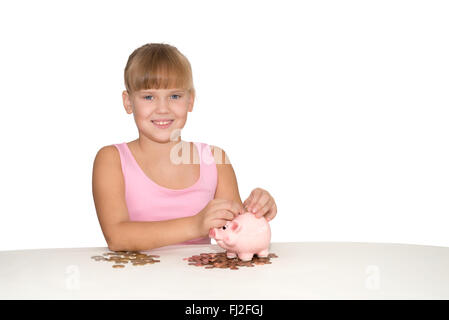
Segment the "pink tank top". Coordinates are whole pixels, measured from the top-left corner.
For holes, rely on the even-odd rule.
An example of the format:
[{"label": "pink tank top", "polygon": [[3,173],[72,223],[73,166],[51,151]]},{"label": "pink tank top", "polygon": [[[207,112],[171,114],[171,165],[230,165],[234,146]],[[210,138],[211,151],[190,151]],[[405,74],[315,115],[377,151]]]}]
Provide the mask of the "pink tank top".
[{"label": "pink tank top", "polygon": [[[159,185],[148,177],[137,163],[126,142],[119,144],[114,144],[118,149],[120,154],[122,171],[125,183],[125,197],[130,221],[159,221],[180,218],[194,215],[203,209],[214,197],[217,185],[217,170],[215,162],[209,146],[205,143],[195,142],[194,143],[198,150],[200,167],[200,176],[196,183],[189,187],[184,189],[170,189]],[[178,244],[210,244],[210,237],[189,240]]]}]

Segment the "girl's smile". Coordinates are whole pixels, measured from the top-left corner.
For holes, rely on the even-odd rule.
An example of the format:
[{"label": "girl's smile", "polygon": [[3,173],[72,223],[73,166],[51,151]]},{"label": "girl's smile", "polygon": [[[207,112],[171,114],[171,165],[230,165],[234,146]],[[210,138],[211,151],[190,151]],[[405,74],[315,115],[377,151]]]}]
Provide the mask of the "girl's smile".
[{"label": "girl's smile", "polygon": [[174,120],[172,119],[163,119],[159,120],[151,120],[151,121],[157,128],[164,129],[170,127]]}]

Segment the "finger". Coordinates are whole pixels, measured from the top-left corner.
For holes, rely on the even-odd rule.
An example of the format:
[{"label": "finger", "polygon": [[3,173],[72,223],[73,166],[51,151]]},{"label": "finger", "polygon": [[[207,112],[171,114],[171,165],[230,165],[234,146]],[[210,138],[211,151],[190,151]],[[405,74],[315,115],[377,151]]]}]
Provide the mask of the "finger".
[{"label": "finger", "polygon": [[268,193],[264,192],[263,192],[259,198],[258,199],[258,200],[253,207],[253,213],[260,217],[260,210],[270,201],[271,197]]},{"label": "finger", "polygon": [[230,211],[234,214],[235,217],[239,215],[241,212],[243,208],[242,207],[238,202],[231,200],[227,203],[226,209]]},{"label": "finger", "polygon": [[252,195],[251,195],[244,201],[243,205],[246,210],[248,210],[248,207],[251,201],[252,197]]},{"label": "finger", "polygon": [[256,216],[258,218],[259,218],[267,214],[272,207],[274,202],[270,197],[268,201],[257,211]]},{"label": "finger", "polygon": [[250,194],[245,202],[246,202],[246,206],[249,208],[254,198],[254,197],[256,190],[255,188],[254,190],[252,190]]},{"label": "finger", "polygon": [[277,212],[277,207],[275,203],[274,202],[273,200],[273,204],[272,206],[268,212],[264,217],[268,220],[266,221],[271,221],[276,216]]},{"label": "finger", "polygon": [[249,210],[250,211],[254,213],[255,212],[254,209],[255,204],[259,201],[258,200],[262,194],[261,190],[257,188],[251,192],[251,197],[250,202],[248,206]]},{"label": "finger", "polygon": [[229,221],[234,219],[235,217],[234,211],[233,213],[232,211],[225,209],[221,210],[219,212],[218,218]]},{"label": "finger", "polygon": [[244,211],[243,205],[236,201],[234,201],[234,205],[236,210],[236,216],[237,216],[244,213],[245,209]]}]

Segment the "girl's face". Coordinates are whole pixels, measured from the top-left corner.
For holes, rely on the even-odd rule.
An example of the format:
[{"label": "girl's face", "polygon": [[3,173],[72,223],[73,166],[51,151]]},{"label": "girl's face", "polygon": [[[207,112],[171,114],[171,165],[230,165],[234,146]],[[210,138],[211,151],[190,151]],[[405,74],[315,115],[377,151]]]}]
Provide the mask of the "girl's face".
[{"label": "girl's face", "polygon": [[[187,113],[193,110],[194,95],[186,90],[180,89],[148,89],[136,92],[131,95],[125,90],[123,93],[123,100],[125,108],[128,114],[133,113],[135,121],[140,133],[154,141],[161,142],[165,142],[170,141],[171,133],[176,129],[182,129],[186,123],[187,117]],[[161,120],[169,120],[170,122],[166,125],[158,125],[156,122]]]}]

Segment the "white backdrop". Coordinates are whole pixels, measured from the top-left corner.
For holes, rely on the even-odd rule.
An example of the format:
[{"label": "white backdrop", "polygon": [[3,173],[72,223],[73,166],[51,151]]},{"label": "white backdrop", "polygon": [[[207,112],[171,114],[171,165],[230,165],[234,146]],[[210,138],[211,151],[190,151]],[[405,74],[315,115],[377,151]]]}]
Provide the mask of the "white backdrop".
[{"label": "white backdrop", "polygon": [[93,159],[102,146],[134,140],[138,134],[132,115],[127,115],[122,105],[123,73],[128,57],[134,49],[148,42],[163,42],[176,46],[191,62],[198,97],[182,132],[183,140],[204,142],[219,146],[227,152],[237,176],[243,201],[254,187],[265,188],[275,197],[279,213],[271,223],[273,241],[334,241],[403,243],[448,246],[449,182],[449,76],[449,5],[444,1],[228,1],[127,1],[17,1],[0,3],[1,50],[0,57],[2,104],[0,127],[2,139],[0,164],[1,190],[0,250],[98,246],[106,246],[96,215],[91,186]]}]

